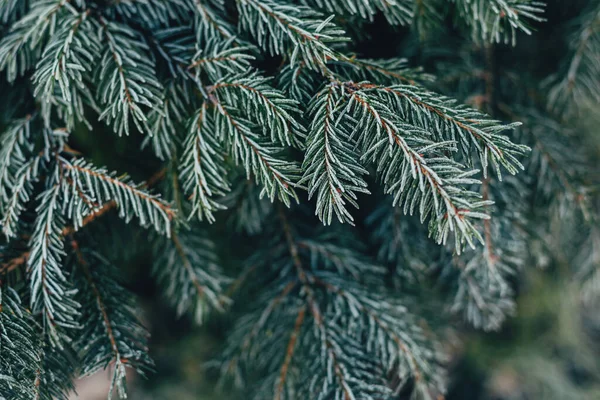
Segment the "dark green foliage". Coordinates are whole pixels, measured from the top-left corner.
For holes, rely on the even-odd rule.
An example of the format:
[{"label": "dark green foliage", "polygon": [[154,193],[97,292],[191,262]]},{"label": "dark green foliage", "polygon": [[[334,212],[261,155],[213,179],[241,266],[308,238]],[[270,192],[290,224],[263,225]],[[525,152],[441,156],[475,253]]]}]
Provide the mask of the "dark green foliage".
[{"label": "dark green foliage", "polygon": [[259,399],[439,399],[448,391],[447,369],[457,320],[484,331],[497,330],[517,311],[515,300],[531,265],[568,263],[587,303],[599,298],[597,175],[590,174],[594,151],[578,118],[593,110],[599,98],[599,6],[590,2],[571,23],[572,39],[565,45],[563,66],[538,66],[522,74],[516,64],[499,66],[500,52],[536,64],[516,43],[543,25],[546,2],[521,0],[0,0],[0,84],[8,100],[0,108],[0,222],[5,239],[0,257],[0,399],[67,399],[75,377],[110,370],[109,396],[126,397],[126,370],[147,376],[155,367],[148,344],[149,332],[170,328],[142,325],[134,292],[152,299],[157,315],[168,310],[183,325],[227,326],[225,350],[213,361],[226,384],[231,377],[247,396]]}]

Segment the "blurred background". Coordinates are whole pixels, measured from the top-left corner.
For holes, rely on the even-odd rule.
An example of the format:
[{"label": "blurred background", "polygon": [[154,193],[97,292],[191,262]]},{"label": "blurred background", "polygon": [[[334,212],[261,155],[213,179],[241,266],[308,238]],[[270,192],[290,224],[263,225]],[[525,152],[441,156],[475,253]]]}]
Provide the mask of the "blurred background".
[{"label": "blurred background", "polygon": [[[600,269],[600,235],[597,228],[581,230],[579,218],[566,218],[558,205],[539,217],[546,225],[538,248],[529,249],[533,256],[517,279],[517,305],[515,314],[496,332],[481,332],[467,326],[457,317],[448,339],[450,382],[448,400],[600,399],[600,299],[593,295],[586,296],[574,271],[582,265]],[[502,119],[511,119],[501,109],[501,102],[491,106],[484,96],[492,56],[494,73],[498,79],[510,82],[502,87],[532,87],[527,96],[535,97],[545,78],[564,68],[563,61],[569,50],[568,36],[580,13],[598,0],[549,0],[544,23],[534,24],[532,36],[519,35],[516,48],[505,44],[483,49],[452,28],[452,15],[448,18],[447,29],[423,35],[415,29],[394,29],[379,21],[359,27],[361,40],[356,49],[362,56],[374,58],[396,56],[406,57],[412,65],[423,65],[427,71],[440,78],[429,84],[433,89],[485,110]],[[235,315],[214,315],[200,328],[187,318],[175,319],[174,312],[161,301],[149,275],[150,255],[124,252],[122,267],[132,284],[131,288],[141,299],[143,317],[152,334],[150,345],[151,354],[157,365],[155,373],[146,377],[130,376],[131,399],[157,399],[206,400],[244,398],[244,394],[226,396],[217,386],[218,374],[209,368],[210,362],[219,352]],[[76,133],[77,148],[111,169],[122,170],[126,164],[133,178],[142,179],[160,168],[151,156],[132,160],[128,148],[139,145],[140,137],[117,138],[113,135],[102,135],[100,127],[94,134],[84,130]],[[590,102],[580,106],[582,117],[573,121],[572,129],[576,129],[581,143],[596,160],[600,160],[600,105]],[[108,372],[102,372],[78,382],[76,399],[106,399]],[[244,242],[237,249],[223,249],[233,265],[245,256]],[[573,246],[573,237],[589,244],[589,251],[583,253]],[[502,99],[512,102],[510,89],[502,91]],[[589,170],[590,181],[598,181],[597,170]],[[147,232],[139,232],[138,240],[145,241]],[[116,152],[118,156],[105,160],[102,156]],[[214,226],[215,231],[225,231],[227,226]],[[590,284],[600,286],[600,276]],[[598,209],[598,203],[592,199],[592,207]],[[268,70],[270,60],[262,60]],[[138,165],[137,170],[131,170],[131,165]]]}]

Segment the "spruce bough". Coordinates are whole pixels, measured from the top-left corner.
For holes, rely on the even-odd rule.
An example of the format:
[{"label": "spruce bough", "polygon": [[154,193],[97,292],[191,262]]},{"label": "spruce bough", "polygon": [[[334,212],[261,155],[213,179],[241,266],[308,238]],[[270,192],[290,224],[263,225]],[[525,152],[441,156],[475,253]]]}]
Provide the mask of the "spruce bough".
[{"label": "spruce bough", "polygon": [[[238,310],[222,353],[213,361],[223,378],[248,386],[256,399],[391,399],[406,394],[428,400],[445,394],[447,359],[444,332],[454,314],[481,330],[496,330],[514,310],[515,279],[531,255],[528,247],[538,236],[526,229],[541,201],[579,210],[586,225],[596,217],[584,166],[574,164],[557,146],[565,121],[580,112],[585,99],[598,99],[596,54],[600,52],[597,7],[586,10],[567,71],[548,78],[542,90],[548,104],[523,104],[510,111],[489,90],[487,107],[469,106],[438,92],[435,78],[399,58],[369,59],[354,53],[360,35],[351,26],[376,22],[411,28],[422,39],[450,17],[465,39],[492,52],[495,45],[513,44],[543,22],[544,2],[524,0],[440,0],[429,3],[405,0],[1,0],[0,82],[8,99],[0,113],[3,129],[0,152],[0,224],[4,238],[0,271],[0,399],[67,399],[74,379],[107,368],[111,371],[110,396],[126,397],[126,369],[147,375],[155,369],[148,347],[148,330],[140,321],[131,284],[119,268],[130,253],[153,249],[151,274],[163,298],[176,316],[190,315],[199,325],[216,314]],[[85,135],[121,137],[131,158],[150,156],[157,169],[142,182],[102,166],[113,154],[89,155],[76,146]],[[583,284],[593,292],[596,270],[585,270]],[[442,293],[428,298],[431,278],[441,281]],[[428,308],[447,305],[448,316],[433,315]],[[253,242],[253,248],[236,251],[239,241]]]}]

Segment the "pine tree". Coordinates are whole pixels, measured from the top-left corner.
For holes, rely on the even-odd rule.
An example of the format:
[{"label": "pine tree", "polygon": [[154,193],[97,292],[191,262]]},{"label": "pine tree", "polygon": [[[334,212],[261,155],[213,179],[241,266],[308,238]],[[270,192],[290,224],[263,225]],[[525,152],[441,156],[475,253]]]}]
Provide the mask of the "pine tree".
[{"label": "pine tree", "polygon": [[[502,73],[498,65],[499,50],[520,56],[518,44],[542,28],[552,2],[513,0],[0,0],[0,82],[5,98],[0,113],[0,224],[4,238],[0,255],[0,399],[67,399],[75,379],[107,368],[110,372],[109,396],[127,397],[127,369],[148,376],[156,367],[136,297],[141,279],[151,278],[159,299],[174,316],[191,318],[197,326],[218,317],[232,320],[220,353],[210,363],[230,392],[245,386],[247,396],[258,399],[439,399],[447,392],[451,328],[458,321],[483,331],[498,330],[516,311],[515,298],[529,266],[566,261],[585,301],[596,302],[600,291],[597,178],[592,172],[594,152],[581,122],[600,100],[600,7],[590,0],[565,28],[571,32],[563,63],[550,73]],[[404,49],[411,58],[362,56],[370,27],[377,25],[389,36],[410,38]],[[575,226],[578,231],[554,248],[557,218],[565,234]],[[460,42],[448,44],[438,37],[450,29]],[[144,270],[131,267],[143,254]]]}]

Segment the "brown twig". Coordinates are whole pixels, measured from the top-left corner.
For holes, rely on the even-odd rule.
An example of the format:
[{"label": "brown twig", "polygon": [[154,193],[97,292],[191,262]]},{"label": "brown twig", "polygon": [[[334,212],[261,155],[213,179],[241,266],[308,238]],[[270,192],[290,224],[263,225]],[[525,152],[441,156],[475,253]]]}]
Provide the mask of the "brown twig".
[{"label": "brown twig", "polygon": [[306,307],[302,307],[298,313],[295,323],[294,328],[291,334],[286,350],[286,355],[280,371],[280,378],[275,396],[275,400],[281,400],[285,387],[285,383],[287,375],[295,350],[297,339],[303,323],[306,312]]}]

